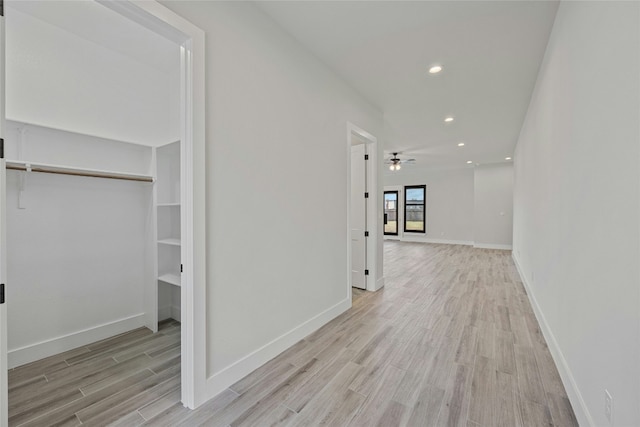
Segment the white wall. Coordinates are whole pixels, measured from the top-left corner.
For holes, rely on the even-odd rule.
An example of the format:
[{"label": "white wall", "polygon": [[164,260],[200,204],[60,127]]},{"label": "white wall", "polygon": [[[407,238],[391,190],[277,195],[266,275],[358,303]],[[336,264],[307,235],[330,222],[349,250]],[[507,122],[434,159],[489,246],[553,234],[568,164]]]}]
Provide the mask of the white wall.
[{"label": "white wall", "polygon": [[244,2],[196,2],[163,2],[166,6],[204,30],[207,35],[207,214],[208,244],[207,285],[209,394],[238,379],[282,349],[282,344],[305,336],[309,324],[315,328],[350,305],[347,295],[347,211],[348,189],[347,121],[381,138],[382,113],[370,105],[254,6]]},{"label": "white wall", "polygon": [[133,144],[75,133],[15,122],[7,120],[5,130],[5,156],[7,160],[18,160],[49,164],[134,174],[145,175],[151,175],[152,148],[146,146]]},{"label": "white wall", "polygon": [[514,227],[514,254],[543,328],[549,345],[581,425],[610,426],[604,414],[604,390],[608,389],[614,400],[614,426],[640,426],[640,314],[639,183],[640,60],[639,4],[635,2],[612,2],[563,2],[560,6],[526,119],[517,146],[515,158]]},{"label": "white wall", "polygon": [[[88,40],[16,9],[21,3],[8,2],[7,6],[6,29],[6,115],[8,119],[117,140],[157,146],[179,140],[179,83],[177,74],[172,70],[159,70],[131,57]],[[173,49],[167,48],[166,55],[175,55],[176,71],[179,58],[179,48],[174,44]],[[75,2],[67,2],[59,7],[73,9]],[[101,6],[105,14],[114,13]],[[157,36],[157,44],[164,40]],[[125,34],[117,34],[113,37],[121,37]]]},{"label": "white wall", "polygon": [[474,169],[474,246],[479,247],[502,249],[511,249],[512,245],[513,213],[513,165],[510,163],[498,165],[478,166]]},{"label": "white wall", "polygon": [[[426,184],[426,233],[404,233],[402,223],[398,227],[399,233],[398,238],[405,240],[415,240],[446,243],[473,244],[474,208],[474,173],[472,168],[467,168],[444,170],[411,169],[407,167],[399,172],[385,173],[384,180],[385,190],[399,190],[400,210],[405,196],[402,192],[404,185],[419,185]],[[387,238],[397,238],[395,236],[387,236]]]},{"label": "white wall", "polygon": [[[15,366],[144,325],[143,295],[145,275],[146,226],[151,202],[151,185],[147,183],[25,172],[7,171],[7,277],[9,366]],[[20,189],[23,209],[18,206]],[[64,151],[66,145],[57,144]]]},{"label": "white wall", "polygon": [[[511,163],[507,163],[454,169],[421,169],[415,166],[408,166],[397,172],[384,172],[384,191],[399,191],[400,219],[397,236],[386,235],[385,239],[401,239],[399,240],[473,245],[480,247],[502,249],[511,249],[512,225],[513,168]],[[404,185],[426,185],[426,233],[404,233],[402,223],[404,192]]]}]

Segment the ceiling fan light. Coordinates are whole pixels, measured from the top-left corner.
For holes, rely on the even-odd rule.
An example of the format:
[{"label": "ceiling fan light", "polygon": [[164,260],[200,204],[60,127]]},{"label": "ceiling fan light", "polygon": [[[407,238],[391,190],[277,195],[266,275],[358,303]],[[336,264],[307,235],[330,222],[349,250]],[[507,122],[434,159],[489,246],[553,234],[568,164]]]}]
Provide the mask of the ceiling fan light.
[{"label": "ceiling fan light", "polygon": [[395,169],[395,165],[393,164],[389,166],[389,169],[392,171],[396,170]]},{"label": "ceiling fan light", "polygon": [[395,165],[396,171],[401,169],[401,167],[399,163]]}]

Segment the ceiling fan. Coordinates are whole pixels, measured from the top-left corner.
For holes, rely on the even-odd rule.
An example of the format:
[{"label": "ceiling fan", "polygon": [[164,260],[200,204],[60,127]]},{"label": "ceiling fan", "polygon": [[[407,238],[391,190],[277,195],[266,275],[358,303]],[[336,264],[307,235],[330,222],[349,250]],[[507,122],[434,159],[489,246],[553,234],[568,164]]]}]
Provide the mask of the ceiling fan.
[{"label": "ceiling fan", "polygon": [[385,164],[389,164],[391,166],[388,168],[392,171],[397,171],[401,169],[401,164],[406,163],[411,163],[415,162],[415,159],[402,159],[398,158],[398,154],[401,154],[398,152],[393,152],[393,157],[385,161]]}]

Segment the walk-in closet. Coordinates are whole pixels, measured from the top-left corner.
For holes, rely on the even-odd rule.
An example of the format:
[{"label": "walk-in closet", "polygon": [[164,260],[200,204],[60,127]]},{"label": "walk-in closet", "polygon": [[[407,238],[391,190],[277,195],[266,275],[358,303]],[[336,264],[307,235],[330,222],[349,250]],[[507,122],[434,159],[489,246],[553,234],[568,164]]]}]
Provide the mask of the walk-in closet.
[{"label": "walk-in closet", "polygon": [[[5,131],[6,185],[9,412],[9,425],[44,425],[57,422],[107,423],[116,419],[135,401],[130,426],[141,423],[180,398],[182,234],[180,111],[180,47],[97,2],[11,2],[6,2],[6,124]],[[140,389],[153,391],[141,396]]]}]

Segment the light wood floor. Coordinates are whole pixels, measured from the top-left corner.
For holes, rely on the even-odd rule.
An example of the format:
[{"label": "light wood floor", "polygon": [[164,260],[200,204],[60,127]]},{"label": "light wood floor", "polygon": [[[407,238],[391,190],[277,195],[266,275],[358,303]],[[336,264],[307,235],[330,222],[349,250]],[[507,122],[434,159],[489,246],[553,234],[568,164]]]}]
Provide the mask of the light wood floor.
[{"label": "light wood floor", "polygon": [[354,290],[353,308],[224,391],[221,395],[192,412],[179,404],[179,327],[174,323],[166,323],[156,336],[143,329],[10,371],[10,424],[35,426],[56,425],[85,425],[222,426],[320,425],[387,426],[574,426],[578,425],[559,377],[508,252],[460,246],[385,242],[385,289],[375,293]]},{"label": "light wood floor", "polygon": [[180,324],[172,320],[160,323],[158,334],[153,334],[149,329],[143,328],[19,367],[9,371],[9,426],[44,426],[60,425],[69,426],[84,424],[94,426],[118,421],[124,426],[140,424],[164,410],[168,400],[170,405],[180,401]]}]

